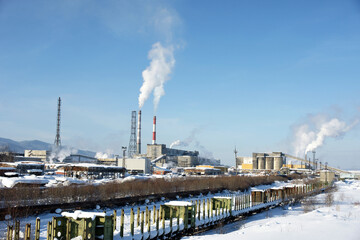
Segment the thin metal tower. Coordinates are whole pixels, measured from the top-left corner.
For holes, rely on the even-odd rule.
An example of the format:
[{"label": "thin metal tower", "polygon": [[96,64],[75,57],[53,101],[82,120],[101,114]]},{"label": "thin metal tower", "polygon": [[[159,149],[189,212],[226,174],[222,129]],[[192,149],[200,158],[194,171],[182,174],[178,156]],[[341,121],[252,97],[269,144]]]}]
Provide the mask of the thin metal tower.
[{"label": "thin metal tower", "polygon": [[131,132],[130,139],[129,143],[128,154],[130,158],[135,154],[137,150],[136,135],[136,111],[132,111],[131,126]]},{"label": "thin metal tower", "polygon": [[61,108],[61,98],[59,97],[58,101],[58,105],[57,122],[57,126],[56,135],[54,143],[55,147],[59,147],[61,146],[60,129],[60,124]]}]

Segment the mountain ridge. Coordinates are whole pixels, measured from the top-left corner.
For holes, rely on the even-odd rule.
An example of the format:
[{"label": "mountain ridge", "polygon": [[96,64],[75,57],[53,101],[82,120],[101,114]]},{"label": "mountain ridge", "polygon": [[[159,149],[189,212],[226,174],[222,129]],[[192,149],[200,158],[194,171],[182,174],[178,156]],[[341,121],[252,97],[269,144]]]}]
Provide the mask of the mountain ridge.
[{"label": "mountain ridge", "polygon": [[[16,141],[11,139],[5,138],[0,137],[0,151],[7,150],[5,151],[10,151],[18,153],[24,153],[25,150],[45,150],[49,151],[52,150],[53,144],[48,143],[38,140],[30,140]],[[96,152],[86,150],[82,150],[73,148],[77,150],[77,154],[93,157],[95,156]]]}]

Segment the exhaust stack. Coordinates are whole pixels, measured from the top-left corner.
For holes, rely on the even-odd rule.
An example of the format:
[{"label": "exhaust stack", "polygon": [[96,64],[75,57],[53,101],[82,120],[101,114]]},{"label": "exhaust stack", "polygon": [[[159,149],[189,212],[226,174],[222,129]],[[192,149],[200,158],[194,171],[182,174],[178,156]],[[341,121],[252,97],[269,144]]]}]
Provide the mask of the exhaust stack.
[{"label": "exhaust stack", "polygon": [[141,154],[141,110],[139,110],[138,115],[138,119],[137,134],[137,154]]},{"label": "exhaust stack", "polygon": [[153,134],[152,143],[153,145],[156,144],[156,116],[154,116],[153,121]]}]

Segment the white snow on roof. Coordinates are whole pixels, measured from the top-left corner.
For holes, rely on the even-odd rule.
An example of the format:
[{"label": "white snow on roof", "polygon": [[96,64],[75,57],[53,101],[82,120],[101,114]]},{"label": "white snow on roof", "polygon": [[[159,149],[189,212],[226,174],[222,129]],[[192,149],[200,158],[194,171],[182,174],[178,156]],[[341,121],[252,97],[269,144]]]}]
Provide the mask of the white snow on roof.
[{"label": "white snow on roof", "polygon": [[44,172],[40,169],[30,169],[26,171],[29,173],[33,173],[38,172],[36,173],[40,173]]},{"label": "white snow on roof", "polygon": [[170,206],[190,206],[194,205],[190,202],[186,201],[172,201],[165,203],[165,205]]},{"label": "white snow on roof", "polygon": [[59,164],[55,166],[58,168],[65,167],[65,166],[82,167],[87,167],[104,168],[112,168],[123,169],[123,167],[112,165],[102,165],[90,163],[78,163],[74,164],[72,163],[69,163],[65,164]]},{"label": "white snow on roof", "polygon": [[87,212],[79,210],[76,210],[76,211],[72,213],[68,212],[62,212],[61,215],[65,217],[70,217],[74,219],[85,218],[91,218],[93,221],[96,217],[97,216],[103,217],[107,214],[106,213],[96,212]]},{"label": "white snow on roof", "polygon": [[218,196],[213,198],[217,199],[232,199],[232,197],[228,197],[227,197]]},{"label": "white snow on roof", "polygon": [[16,172],[5,172],[4,175],[9,176],[15,176],[19,174]]},{"label": "white snow on roof", "polygon": [[264,191],[268,189],[281,189],[285,187],[291,187],[296,186],[292,183],[289,183],[276,181],[273,184],[269,185],[261,185],[254,187],[251,188],[251,191]]},{"label": "white snow on roof", "polygon": [[11,188],[15,186],[17,184],[23,183],[28,184],[44,184],[48,183],[48,181],[47,179],[37,178],[36,176],[32,175],[30,176],[18,177],[12,178],[0,177],[0,181],[4,187]]}]

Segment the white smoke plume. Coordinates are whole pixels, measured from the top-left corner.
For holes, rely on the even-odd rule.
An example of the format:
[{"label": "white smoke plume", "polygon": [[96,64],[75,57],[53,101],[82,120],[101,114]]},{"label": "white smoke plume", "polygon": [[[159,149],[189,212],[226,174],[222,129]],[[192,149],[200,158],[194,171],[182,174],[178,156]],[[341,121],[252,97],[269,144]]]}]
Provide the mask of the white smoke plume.
[{"label": "white smoke plume", "polygon": [[199,155],[204,158],[213,159],[214,159],[213,153],[207,149],[202,145],[200,143],[196,138],[196,135],[199,131],[199,129],[193,129],[191,133],[186,139],[182,140],[177,140],[170,144],[170,148],[179,147],[187,147],[192,144],[199,152]]},{"label": "white smoke plume", "polygon": [[52,163],[55,161],[63,162],[64,159],[72,154],[76,154],[77,152],[77,150],[73,148],[67,147],[58,147],[60,148],[53,147],[49,158],[50,163]]},{"label": "white smoke plume", "polygon": [[101,159],[105,159],[109,158],[109,155],[106,153],[101,152],[97,152],[95,155],[95,158]]},{"label": "white smoke plume", "polygon": [[205,158],[210,159],[214,159],[214,157],[213,153],[202,145],[197,141],[195,143],[196,150],[197,148],[199,152],[199,156]]},{"label": "white smoke plume", "polygon": [[196,138],[196,134],[197,134],[199,130],[197,129],[193,129],[189,136],[185,139],[182,142],[181,140],[177,140],[170,144],[170,148],[176,147],[177,146],[182,147],[186,147],[190,145]]},{"label": "white smoke plume", "polygon": [[295,155],[302,157],[306,153],[314,150],[323,145],[327,137],[328,138],[337,138],[345,135],[351,129],[358,124],[359,120],[355,120],[355,121],[349,124],[344,121],[342,121],[337,118],[333,118],[329,120],[325,120],[320,118],[313,118],[311,122],[307,123],[297,126],[294,130],[294,137],[293,146],[295,150]]},{"label": "white smoke plume", "polygon": [[174,141],[174,142],[170,144],[170,148],[179,147],[185,147],[190,146],[188,145],[192,142],[187,142],[179,140],[178,140]]},{"label": "white smoke plume", "polygon": [[152,92],[154,97],[153,101],[155,112],[158,105],[161,97],[165,94],[164,87],[165,82],[170,79],[170,75],[175,64],[175,60],[173,54],[174,50],[172,46],[167,47],[163,47],[159,41],[153,45],[151,50],[149,52],[148,58],[151,60],[150,65],[142,72],[143,80],[143,84],[140,89],[139,102],[139,108],[141,109],[146,101],[149,97]]},{"label": "white smoke plume", "polygon": [[176,164],[173,162],[167,162],[169,163],[164,163],[162,167],[168,169],[170,169],[176,167]]},{"label": "white smoke plume", "polygon": [[172,148],[176,146],[181,146],[183,142],[179,141],[181,140],[177,140],[175,141],[170,144],[170,148]]}]

